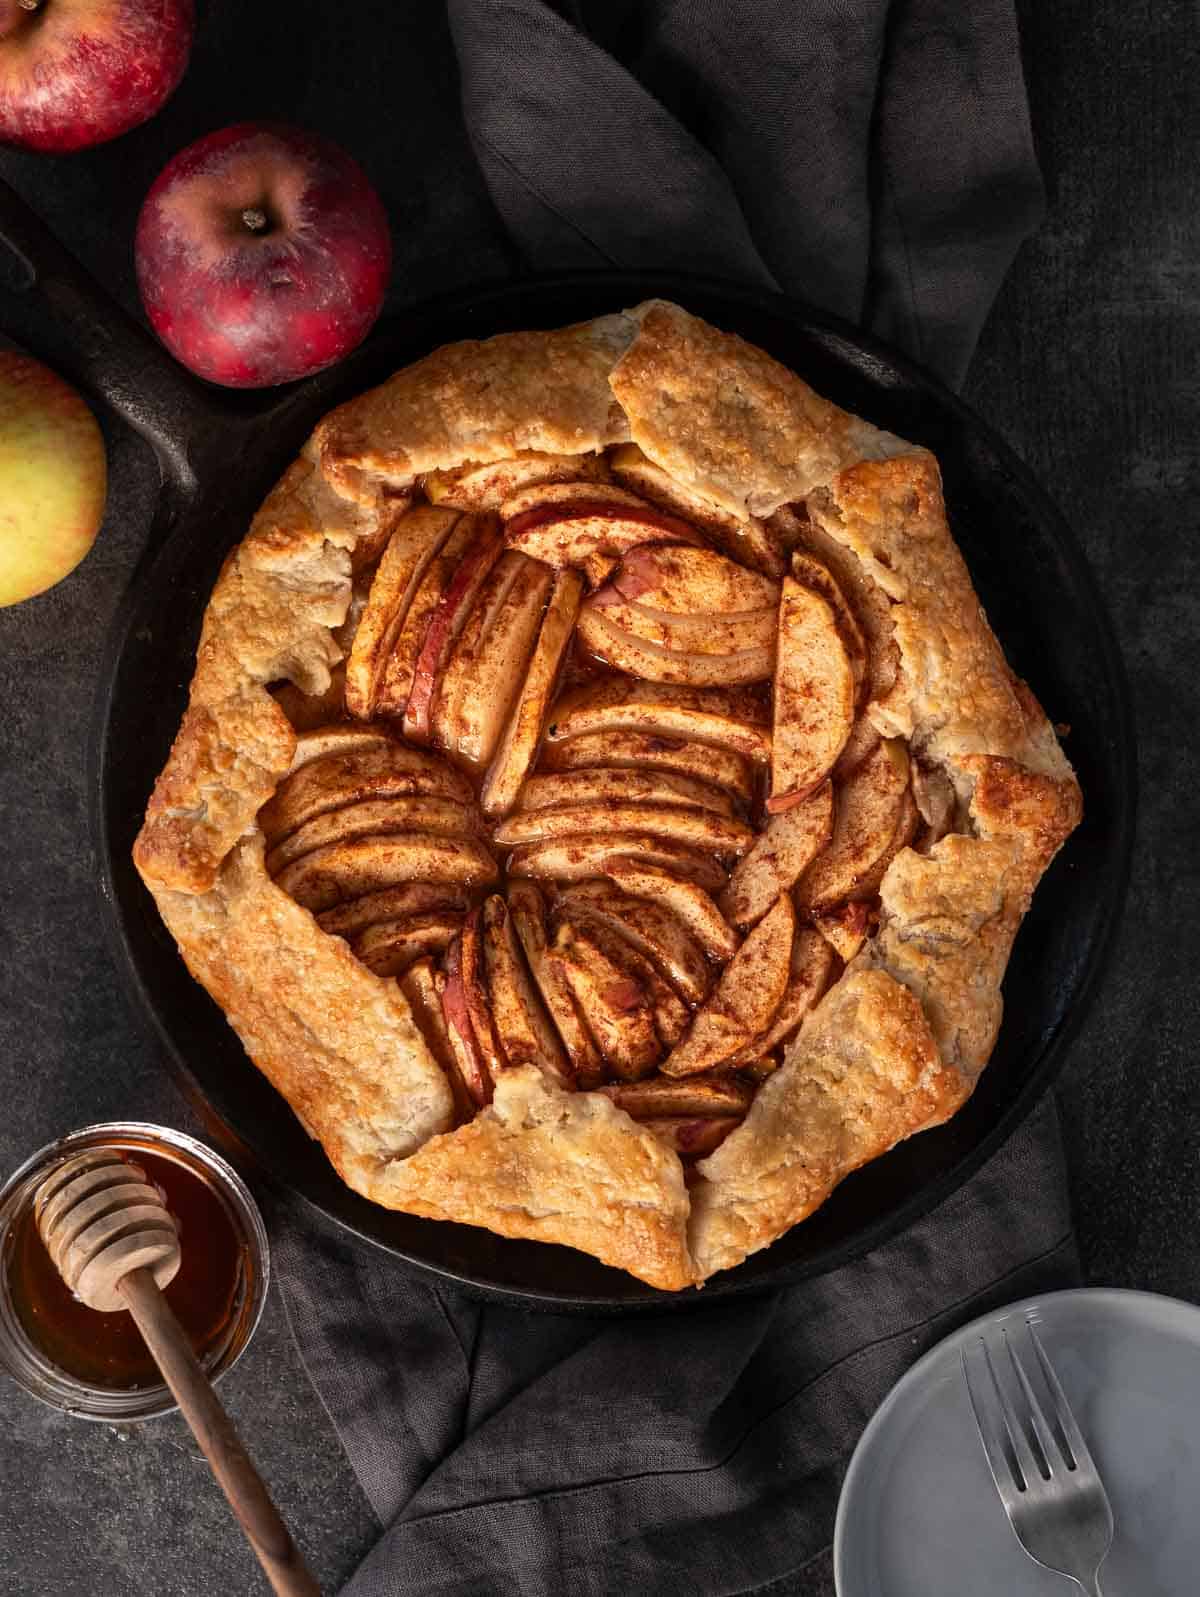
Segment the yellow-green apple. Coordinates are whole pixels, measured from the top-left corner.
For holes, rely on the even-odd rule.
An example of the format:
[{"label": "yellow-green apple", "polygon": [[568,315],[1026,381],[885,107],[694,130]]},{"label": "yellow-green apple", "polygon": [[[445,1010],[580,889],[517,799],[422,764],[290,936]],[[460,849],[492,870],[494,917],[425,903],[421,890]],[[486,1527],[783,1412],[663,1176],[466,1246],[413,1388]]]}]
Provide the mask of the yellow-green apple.
[{"label": "yellow-green apple", "polygon": [[102,521],[106,494],[106,458],[103,440],[95,418],[79,394],[45,365],[23,354],[0,350],[0,588],[0,606],[15,604],[53,586],[74,569],[91,548]]},{"label": "yellow-green apple", "polygon": [[193,0],[0,0],[0,140],[31,150],[64,153],[108,141],[148,120],[174,91],[186,69],[193,36]]},{"label": "yellow-green apple", "polygon": [[336,144],[303,130],[279,124],[246,123],[210,133],[176,155],[152,185],[140,213],[134,246],[137,274],[144,306],[157,335],[183,364],[212,382],[235,387],[265,387],[300,378],[340,360],[362,340],[379,314],[391,272],[390,232],[382,204],[361,168]]}]

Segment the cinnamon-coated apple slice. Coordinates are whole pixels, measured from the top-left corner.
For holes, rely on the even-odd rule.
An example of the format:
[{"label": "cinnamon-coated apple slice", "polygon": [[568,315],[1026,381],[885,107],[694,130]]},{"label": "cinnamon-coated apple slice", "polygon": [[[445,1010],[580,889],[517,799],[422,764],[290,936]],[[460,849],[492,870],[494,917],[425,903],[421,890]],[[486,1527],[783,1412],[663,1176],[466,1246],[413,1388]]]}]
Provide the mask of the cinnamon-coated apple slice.
[{"label": "cinnamon-coated apple slice", "polygon": [[462,624],[446,653],[430,704],[429,727],[431,741],[444,750],[451,750],[450,717],[475,666],[477,653],[485,633],[501,610],[520,571],[524,557],[503,550],[488,572],[466,610]]},{"label": "cinnamon-coated apple slice", "polygon": [[356,936],[351,943],[353,954],[374,974],[382,976],[398,976],[420,956],[442,953],[458,933],[462,924],[460,916],[439,914],[435,912],[375,923]]},{"label": "cinnamon-coated apple slice", "polygon": [[906,745],[900,740],[885,740],[835,792],[833,828],[830,841],[801,877],[796,890],[797,907],[814,912],[830,909],[849,900],[869,896],[876,890],[909,801],[909,762]]},{"label": "cinnamon-coated apple slice", "polygon": [[411,1009],[414,1021],[432,1055],[447,1077],[454,1099],[456,1126],[465,1123],[473,1117],[476,1105],[463,1080],[442,1008],[439,972],[435,971],[432,959],[427,955],[418,957],[398,978],[398,983]]},{"label": "cinnamon-coated apple slice", "polygon": [[555,912],[569,921],[576,933],[585,934],[614,968],[622,971],[648,994],[656,1032],[665,1049],[670,1049],[680,1040],[691,1018],[691,1012],[665,980],[652,961],[640,953],[621,925],[593,912],[587,904],[577,901]]},{"label": "cinnamon-coated apple slice", "polygon": [[722,854],[740,855],[755,840],[755,832],[742,821],[691,806],[610,803],[515,811],[494,829],[495,842],[507,848],[578,836],[597,839],[616,834],[638,833],[668,839],[686,846]]},{"label": "cinnamon-coated apple slice", "polygon": [[713,1152],[740,1123],[738,1117],[723,1116],[710,1118],[688,1117],[653,1117],[640,1121],[642,1126],[684,1159],[697,1159]]},{"label": "cinnamon-coated apple slice", "polygon": [[284,867],[275,880],[277,886],[291,895],[301,906],[315,913],[376,890],[412,881],[478,886],[490,884],[497,876],[497,866],[484,845],[468,839],[421,833],[406,833],[326,845]]},{"label": "cinnamon-coated apple slice", "polygon": [[777,608],[780,590],[778,581],[751,571],[715,551],[701,547],[677,547],[648,541],[625,556],[612,581],[623,600],[638,603],[647,608],[680,615],[709,616]]},{"label": "cinnamon-coated apple slice", "polygon": [[454,939],[447,950],[444,975],[437,983],[446,1028],[459,1074],[470,1099],[476,1108],[484,1106],[492,1101],[494,1083],[477,1042],[468,1008],[462,968],[461,936]]},{"label": "cinnamon-coated apple slice", "polygon": [[403,721],[404,736],[419,743],[428,742],[430,735],[430,716],[446,659],[469,615],[476,598],[504,548],[499,527],[494,518],[482,515],[478,519],[476,536],[464,555],[431,617],[414,666],[412,686],[408,698]]},{"label": "cinnamon-coated apple slice", "polygon": [[528,488],[512,497],[502,508],[507,545],[556,568],[581,565],[593,556],[617,556],[640,544],[680,542],[698,545],[700,535],[686,522],[654,509],[635,495],[611,485],[596,483],[564,483]]},{"label": "cinnamon-coated apple slice", "polygon": [[476,771],[488,763],[498,744],[524,676],[537,637],[552,579],[550,570],[518,553],[508,552],[498,564],[515,563],[513,576],[491,614],[482,615],[477,627],[472,615],[451,657],[435,707],[432,724],[436,741]]},{"label": "cinnamon-coated apple slice", "polygon": [[783,555],[770,531],[764,523],[753,517],[741,518],[709,502],[677,481],[663,468],[648,458],[636,444],[628,444],[615,449],[610,462],[613,476],[621,483],[667,510],[681,516],[700,528],[708,540],[741,563],[769,575],[780,576],[784,569]]},{"label": "cinnamon-coated apple slice", "polygon": [[792,551],[790,562],[792,577],[803,586],[819,594],[830,605],[838,630],[846,649],[854,679],[856,703],[860,700],[866,683],[869,660],[866,642],[859,624],[844,595],[827,567],[804,548]]},{"label": "cinnamon-coated apple slice", "polygon": [[814,914],[813,923],[815,930],[826,942],[831,952],[847,964],[859,953],[870,931],[872,918],[869,905],[862,900],[843,904],[831,910]]},{"label": "cinnamon-coated apple slice", "polygon": [[636,1119],[669,1116],[702,1116],[743,1115],[753,1101],[753,1087],[729,1073],[718,1073],[674,1080],[657,1075],[636,1083],[616,1082],[599,1089],[615,1104]]},{"label": "cinnamon-coated apple slice", "polygon": [[520,810],[524,811],[587,804],[609,804],[618,802],[690,805],[728,817],[733,815],[733,799],[709,783],[666,771],[611,768],[604,767],[529,777],[520,791]]},{"label": "cinnamon-coated apple slice", "polygon": [[626,1080],[638,1080],[654,1069],[662,1054],[649,993],[645,986],[607,959],[591,935],[572,921],[565,920],[559,925],[549,957],[560,967],[590,1031],[611,1070]]},{"label": "cinnamon-coated apple slice", "polygon": [[415,592],[386,663],[376,698],[376,714],[402,718],[411,692],[415,667],[432,619],[466,554],[479,536],[479,522],[475,516],[462,515],[427,567]]},{"label": "cinnamon-coated apple slice", "polygon": [[593,655],[619,670],[645,681],[701,686],[741,685],[769,680],[774,670],[774,652],[768,647],[755,647],[726,654],[706,653],[685,653],[642,640],[612,624],[603,609],[590,609],[586,604],[579,615],[578,628],[580,640]]},{"label": "cinnamon-coated apple slice", "polygon": [[578,573],[566,570],[557,573],[520,691],[482,789],[481,802],[485,814],[495,819],[513,809],[538,750],[547,711],[573,631],[584,589]]},{"label": "cinnamon-coated apple slice", "polygon": [[835,763],[831,775],[836,785],[844,782],[878,747],[882,740],[881,735],[865,715],[858,714],[849,737]]},{"label": "cinnamon-coated apple slice", "polygon": [[414,508],[399,519],[376,570],[346,666],[345,706],[349,712],[362,719],[370,719],[375,711],[377,694],[386,662],[423,573],[458,519],[458,512],[425,505]]},{"label": "cinnamon-coated apple slice", "polygon": [[363,801],[318,816],[283,839],[266,857],[266,869],[272,876],[302,856],[327,845],[367,837],[414,831],[465,837],[480,835],[477,812],[454,800],[424,797],[401,798]]},{"label": "cinnamon-coated apple slice", "polygon": [[730,921],[743,929],[755,923],[772,907],[781,892],[789,891],[830,839],[833,819],[833,789],[827,780],[804,800],[770,819],[747,853],[736,863],[721,902],[722,909]]},{"label": "cinnamon-coated apple slice", "polygon": [[314,759],[284,780],[271,799],[259,810],[258,823],[271,848],[315,817],[365,800],[409,796],[437,797],[473,806],[474,794],[465,777],[436,756],[390,741],[387,746]]},{"label": "cinnamon-coated apple slice", "polygon": [[625,937],[639,953],[649,960],[682,998],[695,1007],[707,1000],[713,974],[702,948],[673,911],[662,903],[625,893],[613,880],[585,881],[563,888],[556,903],[567,911],[578,905]]},{"label": "cinnamon-coated apple slice", "polygon": [[554,709],[546,733],[550,743],[595,732],[628,731],[713,744],[765,764],[771,757],[771,738],[766,707],[748,688],[687,687],[611,677],[566,692]]},{"label": "cinnamon-coated apple slice", "polygon": [[739,939],[708,892],[693,881],[683,880],[666,869],[637,858],[615,856],[604,863],[604,874],[627,893],[642,901],[660,905],[672,914],[695,937],[710,959],[723,962],[732,958],[739,946]]},{"label": "cinnamon-coated apple slice", "polygon": [[719,1066],[769,1029],[779,1009],[788,983],[796,921],[790,896],[782,893],[772,909],[748,936],[722,974],[714,994],[694,1018],[687,1035],[661,1067],[667,1076],[686,1076]]},{"label": "cinnamon-coated apple slice", "polygon": [[463,510],[498,510],[516,494],[529,487],[560,482],[605,482],[609,480],[608,465],[603,455],[556,455],[531,451],[521,451],[511,457],[488,463],[469,463],[456,469],[430,472],[423,479],[424,492],[431,503],[456,507]]},{"label": "cinnamon-coated apple slice", "polygon": [[642,834],[617,833],[593,838],[576,836],[516,848],[509,857],[508,872],[510,876],[556,881],[575,881],[606,874],[610,862],[618,857],[632,857],[642,863],[660,867],[684,882],[692,882],[711,891],[723,889],[727,879],[727,873],[711,855],[664,837]]},{"label": "cinnamon-coated apple slice", "polygon": [[463,924],[459,948],[461,975],[465,1001],[476,1043],[487,1071],[493,1082],[507,1062],[497,1030],[486,981],[481,909],[477,907],[468,914]]},{"label": "cinnamon-coated apple slice", "polygon": [[869,702],[885,698],[895,684],[899,661],[891,612],[891,601],[854,552],[816,520],[806,517],[801,525],[803,546],[827,568],[849,605],[867,645],[867,680],[865,697]]},{"label": "cinnamon-coated apple slice", "polygon": [[322,725],[299,733],[290,770],[293,773],[312,761],[344,754],[363,753],[397,746],[393,737],[383,729],[343,723]]},{"label": "cinnamon-coated apple slice", "polygon": [[801,802],[827,778],[853,729],[855,714],[855,688],[851,664],[830,605],[818,594],[789,577],[784,579],[780,605],[777,661],[774,688],[774,710],[771,794],[766,808],[773,815]]},{"label": "cinnamon-coated apple slice", "polygon": [[583,1020],[559,962],[550,957],[545,928],[545,907],[540,891],[532,881],[509,880],[506,887],[509,914],[534,982],[566,1051],[577,1084],[581,1090],[588,1090],[606,1079],[607,1067],[591,1034]]},{"label": "cinnamon-coated apple slice", "polygon": [[569,1087],[573,1077],[560,1039],[528,974],[506,903],[499,895],[491,895],[482,906],[481,922],[487,984],[493,1023],[509,1067],[533,1064],[557,1087]]},{"label": "cinnamon-coated apple slice", "polygon": [[413,882],[374,892],[322,912],[316,917],[321,928],[326,933],[350,939],[377,923],[435,911],[464,913],[469,905],[465,890],[451,884]]},{"label": "cinnamon-coated apple slice", "polygon": [[545,773],[559,773],[602,767],[624,770],[665,771],[702,781],[749,803],[754,794],[753,769],[745,757],[733,751],[710,744],[650,732],[622,731],[586,733],[559,743],[544,746],[538,768]]},{"label": "cinnamon-coated apple slice", "polygon": [[723,1068],[744,1069],[754,1065],[792,1037],[826,991],[833,969],[834,950],[821,932],[801,926],[796,932],[791,955],[789,976],[782,1000],[768,1031],[730,1057]]},{"label": "cinnamon-coated apple slice", "polygon": [[778,605],[717,616],[675,614],[626,600],[614,584],[608,583],[588,599],[584,611],[603,610],[605,621],[647,643],[654,644],[674,652],[725,655],[760,648],[775,653]]}]

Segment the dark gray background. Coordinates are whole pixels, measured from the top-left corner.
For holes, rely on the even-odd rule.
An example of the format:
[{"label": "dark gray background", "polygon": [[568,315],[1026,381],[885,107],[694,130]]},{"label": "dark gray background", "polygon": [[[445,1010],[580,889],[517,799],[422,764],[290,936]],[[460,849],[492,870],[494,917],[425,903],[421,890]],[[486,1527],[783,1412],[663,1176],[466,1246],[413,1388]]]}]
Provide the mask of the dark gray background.
[{"label": "dark gray background", "polygon": [[[1090,554],[1124,646],[1140,729],[1141,821],[1134,885],[1106,990],[1074,1046],[1060,1092],[1081,1248],[1089,1279],[1200,1299],[1200,1093],[1192,1040],[1200,1023],[1195,982],[1200,706],[1195,659],[1200,638],[1196,506],[1200,401],[1200,233],[1195,141],[1200,50],[1189,0],[1020,0],[1035,130],[1049,192],[1048,220],[1020,255],[986,330],[965,393],[1047,483]],[[155,467],[143,445],[117,424],[110,429],[114,516],[82,568],[51,594],[0,614],[0,1087],[0,1173],[61,1132],[92,1119],[133,1116],[198,1129],[118,992],[96,915],[86,824],[85,743],[99,646],[139,548],[155,487]],[[331,6],[324,0],[293,0],[282,28],[272,5],[208,4],[188,77],[164,114],[116,144],[67,161],[0,155],[1,170],[116,294],[134,305],[130,238],[141,196],[167,157],[199,133],[245,117],[284,116],[339,138],[364,162],[388,206],[399,242],[395,302],[506,273],[511,255],[480,201],[458,116],[453,62],[439,0]],[[265,1590],[185,1427],[167,1419],[127,1435],[62,1419],[0,1382],[0,1595],[195,1596]],[[332,1591],[376,1535],[375,1523],[295,1356],[274,1295],[254,1346],[222,1391],[316,1574]],[[0,326],[36,351],[45,326],[0,294]],[[774,1588],[819,1597],[833,1590],[825,1571],[809,1571]]]}]

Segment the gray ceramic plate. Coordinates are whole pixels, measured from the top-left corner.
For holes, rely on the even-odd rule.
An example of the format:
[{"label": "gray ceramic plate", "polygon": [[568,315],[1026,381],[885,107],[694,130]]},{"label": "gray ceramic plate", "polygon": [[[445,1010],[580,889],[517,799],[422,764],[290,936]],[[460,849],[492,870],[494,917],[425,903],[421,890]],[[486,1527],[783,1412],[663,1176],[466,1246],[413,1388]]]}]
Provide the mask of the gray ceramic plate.
[{"label": "gray ceramic plate", "polygon": [[833,1556],[839,1597],[1066,1597],[1079,1586],[1034,1564],[1021,1550],[1002,1510],[973,1422],[961,1369],[961,1347],[979,1329],[1030,1315],[1050,1357],[1109,1491],[1117,1527],[1113,1547],[1100,1574],[1103,1590],[1112,1597],[1193,1597],[1200,1588],[1200,1308],[1168,1298],[1112,1289],[1081,1289],[1025,1300],[977,1320],[933,1348],[895,1387],[869,1423],[851,1460],[838,1509]]}]

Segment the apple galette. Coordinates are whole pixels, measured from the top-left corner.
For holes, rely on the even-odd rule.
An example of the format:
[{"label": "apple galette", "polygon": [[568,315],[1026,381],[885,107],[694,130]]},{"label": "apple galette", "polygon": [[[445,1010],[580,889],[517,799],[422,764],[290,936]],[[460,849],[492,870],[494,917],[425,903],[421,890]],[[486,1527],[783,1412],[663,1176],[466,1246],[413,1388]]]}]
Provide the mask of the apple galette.
[{"label": "apple galette", "polygon": [[933,456],[838,409],[759,350],[660,301],[584,325],[446,346],[325,418],[227,561],[208,604],[187,713],[149,805],[135,860],[190,968],[349,1185],[384,1206],[578,1248],[666,1290],[696,1284],[766,1246],[818,1207],[846,1174],[962,1105],[994,1046],[1009,948],[1038,879],[1081,815],[1078,786],[1038,702],[1006,666],[951,537]]}]

